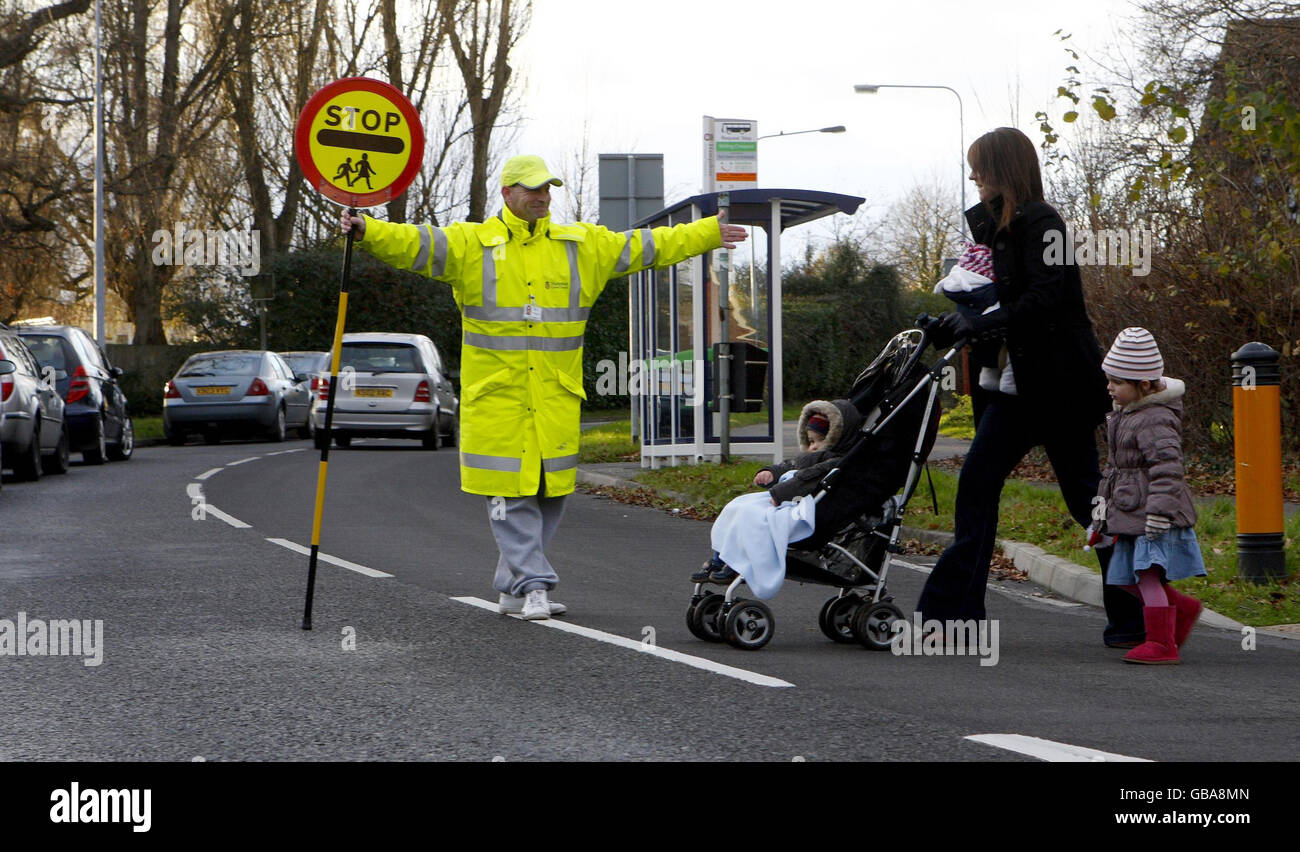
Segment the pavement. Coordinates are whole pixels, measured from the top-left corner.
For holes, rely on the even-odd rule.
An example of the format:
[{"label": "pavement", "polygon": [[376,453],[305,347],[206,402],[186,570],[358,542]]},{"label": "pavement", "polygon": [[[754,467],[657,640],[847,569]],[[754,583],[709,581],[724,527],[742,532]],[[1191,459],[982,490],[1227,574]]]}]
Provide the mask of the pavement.
[{"label": "pavement", "polygon": [[[1007,557],[1033,581],[1068,599],[1095,606],[1102,606],[1102,579],[1100,574],[1049,553],[1034,545],[1000,538],[998,543]],[[639,462],[623,462],[580,465],[577,480],[590,485],[626,488],[650,488],[646,484],[635,481],[635,476],[643,469]],[[939,436],[929,457],[933,460],[963,456],[969,447],[970,441]],[[903,526],[904,537],[945,547],[953,540],[953,533]],[[1205,607],[1200,622],[1209,626],[1240,631],[1244,624]],[[785,457],[789,459],[800,452],[796,432],[797,421],[784,421],[783,428]],[[1256,628],[1258,632],[1291,639],[1300,639],[1300,623]],[[686,496],[666,489],[658,489],[662,494],[675,500],[690,501]],[[1300,503],[1286,502],[1283,509],[1288,517],[1300,509]],[[1198,504],[1207,505],[1221,498],[1215,497],[1196,498]],[[765,428],[760,426],[737,430],[738,434]]]}]

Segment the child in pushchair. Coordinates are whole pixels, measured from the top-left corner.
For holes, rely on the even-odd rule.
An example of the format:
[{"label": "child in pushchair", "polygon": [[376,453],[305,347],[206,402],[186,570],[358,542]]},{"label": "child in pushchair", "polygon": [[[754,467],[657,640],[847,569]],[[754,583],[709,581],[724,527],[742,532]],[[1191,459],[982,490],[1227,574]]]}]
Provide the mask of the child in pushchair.
[{"label": "child in pushchair", "polygon": [[[757,471],[753,481],[753,485],[770,489],[772,506],[778,506],[798,494],[799,482],[789,483],[802,471],[807,471],[820,464],[842,458],[857,441],[861,415],[848,400],[825,401],[816,399],[803,407],[796,431],[802,453],[793,460],[767,466]],[[728,585],[738,576],[737,572],[720,559],[717,551],[691,578],[692,582]]]},{"label": "child in pushchair", "polygon": [[[713,528],[714,559],[690,578],[696,586],[687,615],[688,628],[699,638],[749,650],[763,647],[773,636],[775,619],[765,603],[735,596],[740,584],[746,584],[759,599],[775,596],[785,578],[837,587],[840,592],[824,604],[818,622],[824,634],[836,642],[860,642],[870,648],[886,649],[892,639],[893,622],[904,617],[885,590],[889,553],[896,552],[902,512],[915,487],[937,431],[939,408],[937,394],[941,372],[958,350],[953,349],[931,369],[919,362],[927,341],[924,333],[914,329],[895,336],[878,357],[857,377],[847,400],[806,405],[800,420],[801,448],[811,448],[806,425],[817,414],[827,415],[828,427],[838,420],[840,431],[827,449],[802,454],[791,463],[770,468],[775,477],[787,475],[771,485],[769,502],[762,494],[740,496],[725,508]],[[728,584],[725,594],[704,591],[707,582]]]}]

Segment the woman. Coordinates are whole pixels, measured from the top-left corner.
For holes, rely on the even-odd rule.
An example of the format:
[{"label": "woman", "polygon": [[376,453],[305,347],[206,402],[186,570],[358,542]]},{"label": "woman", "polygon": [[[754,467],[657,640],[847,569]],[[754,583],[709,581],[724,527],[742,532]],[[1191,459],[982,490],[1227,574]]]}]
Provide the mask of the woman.
[{"label": "woman", "polygon": [[[939,559],[916,606],[926,619],[984,619],[986,582],[997,531],[999,494],[1008,475],[1034,446],[1044,447],[1072,516],[1083,526],[1089,525],[1100,476],[1095,430],[1111,407],[1103,371],[1101,349],[1086,310],[1078,267],[1049,255],[1048,246],[1069,236],[1057,211],[1044,201],[1038,157],[1032,141],[1018,129],[1003,127],[979,137],[968,150],[972,179],[979,191],[980,203],[965,212],[974,240],[991,248],[999,308],[983,315],[945,314],[935,332],[939,346],[960,338],[970,341],[1004,339],[1008,363],[1014,368],[1014,394],[972,387],[977,432],[961,469],[956,504],[954,541]],[[1109,621],[1102,638],[1111,647],[1133,647],[1144,638],[1142,614],[1134,598],[1104,585],[1104,601]],[[1110,553],[1102,548],[1097,551],[1104,576]]]}]

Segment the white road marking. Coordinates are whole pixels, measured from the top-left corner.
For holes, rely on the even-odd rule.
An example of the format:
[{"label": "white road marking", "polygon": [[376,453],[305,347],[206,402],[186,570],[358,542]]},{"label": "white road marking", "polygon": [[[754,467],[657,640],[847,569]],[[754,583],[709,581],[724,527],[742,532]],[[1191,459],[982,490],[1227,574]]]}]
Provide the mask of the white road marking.
[{"label": "white road marking", "polygon": [[250,528],[250,525],[224,512],[211,504],[204,504],[204,513],[215,517],[238,529]]},{"label": "white road marking", "polygon": [[205,480],[225,469],[223,468],[213,468],[195,477],[196,480]]},{"label": "white road marking", "polygon": [[[784,680],[722,664],[706,659],[663,648],[625,637],[565,622],[559,619],[552,618],[531,622],[538,625],[559,630],[680,663],[761,686],[776,687],[794,687],[795,685]],[[496,603],[474,597],[451,597],[452,600],[478,607],[494,613],[499,612]],[[517,614],[512,618],[521,619]]]},{"label": "white road marking", "polygon": [[249,462],[256,460],[261,457],[249,457],[241,460],[230,462],[226,464],[227,467],[240,465]]},{"label": "white road marking", "polygon": [[265,455],[270,456],[275,456],[285,454],[296,453],[305,451],[305,448],[295,448],[291,449],[268,453]]},{"label": "white road marking", "polygon": [[1153,762],[1147,759],[1106,752],[1084,747],[1018,734],[981,734],[964,737],[965,739],[1031,756],[1047,762]]},{"label": "white road marking", "polygon": [[[1064,608],[1073,608],[1083,606],[1083,604],[1073,601],[1060,600],[1043,596],[1030,594],[997,585],[988,585],[988,589],[999,592],[1006,595],[1044,603]],[[895,558],[891,560],[891,565],[895,564],[915,570],[926,575],[932,573],[932,566],[926,566],[908,562],[900,559]]]},{"label": "white road marking", "polygon": [[[317,557],[319,561],[329,563],[374,578],[391,578],[393,575],[336,557],[318,551]],[[310,548],[282,538],[267,538],[266,540],[301,554],[310,555]]]},{"label": "white road marking", "polygon": [[251,528],[250,525],[228,514],[206,502],[201,486],[196,482],[187,484],[186,492],[191,501],[200,501],[204,515],[211,515],[238,529]]}]

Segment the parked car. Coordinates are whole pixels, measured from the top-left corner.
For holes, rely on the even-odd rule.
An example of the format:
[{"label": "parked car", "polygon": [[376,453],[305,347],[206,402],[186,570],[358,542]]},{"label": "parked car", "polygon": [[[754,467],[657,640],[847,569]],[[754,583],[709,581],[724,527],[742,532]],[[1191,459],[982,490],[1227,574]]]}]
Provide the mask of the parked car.
[{"label": "parked car", "polygon": [[310,434],[308,376],[304,374],[295,375],[279,355],[271,351],[231,350],[201,353],[191,356],[165,386],[163,420],[165,438],[173,445],[183,444],[191,432],[200,432],[208,443],[217,443],[226,435],[261,435],[272,441],[284,441],[288,429],[297,428],[304,437]]},{"label": "parked car", "polygon": [[69,459],[69,442],[64,420],[64,403],[53,382],[44,377],[40,366],[14,329],[0,323],[0,358],[14,363],[15,371],[0,376],[0,398],[4,413],[4,423],[0,438],[3,449],[0,456],[20,480],[36,481],[43,472],[53,474],[67,473]]},{"label": "parked car", "polygon": [[56,388],[66,405],[64,415],[68,430],[71,452],[80,452],[86,464],[103,464],[106,459],[118,461],[129,460],[134,450],[134,432],[128,401],[120,386],[121,369],[111,365],[102,349],[87,332],[74,325],[23,326],[16,329],[43,369],[52,369]]},{"label": "parked car", "polygon": [[[456,446],[459,438],[458,423],[459,401],[435,344],[425,335],[393,333],[352,333],[343,335],[339,377],[332,421],[334,442],[341,447],[347,447],[353,438],[361,436],[419,439],[425,448],[437,450],[441,445]],[[326,405],[318,403],[315,418],[317,448],[324,449],[329,439],[324,430]],[[320,390],[323,399],[328,399],[328,377]]]},{"label": "parked car", "polygon": [[[16,365],[12,361],[5,359],[0,359],[0,379],[4,376],[12,374],[16,369]],[[0,434],[3,434],[4,422],[5,422],[3,405],[0,405]],[[0,443],[0,467],[3,467],[3,460],[2,443]],[[0,475],[0,488],[3,484],[3,477]]]},{"label": "parked car", "polygon": [[293,351],[279,353],[295,374],[305,374],[309,376],[310,408],[309,423],[313,425],[312,432],[314,434],[314,416],[318,404],[320,388],[323,383],[328,388],[328,372],[330,367],[331,353],[312,351]]}]

